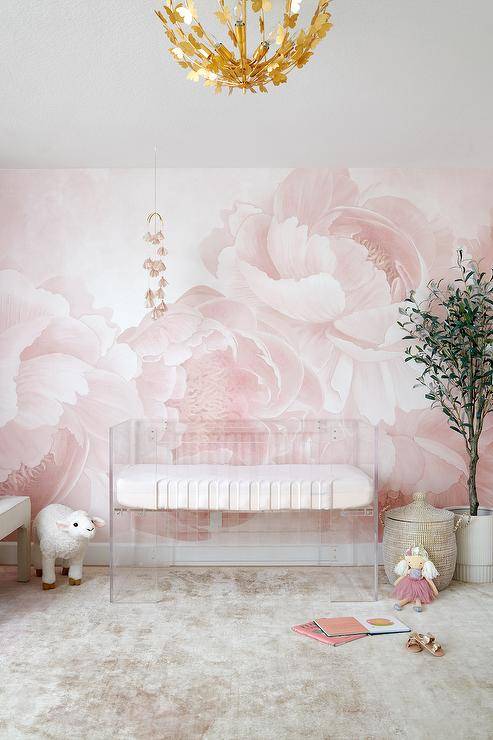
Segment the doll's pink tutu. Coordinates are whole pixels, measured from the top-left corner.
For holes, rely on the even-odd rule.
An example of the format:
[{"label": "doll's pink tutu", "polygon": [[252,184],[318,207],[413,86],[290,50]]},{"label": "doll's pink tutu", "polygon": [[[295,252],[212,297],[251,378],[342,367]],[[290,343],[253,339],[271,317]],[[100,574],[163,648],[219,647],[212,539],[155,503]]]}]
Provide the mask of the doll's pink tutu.
[{"label": "doll's pink tutu", "polygon": [[404,600],[404,599],[412,601],[419,599],[424,604],[429,603],[435,599],[435,595],[429,584],[424,578],[416,579],[411,578],[408,574],[397,584],[392,595],[400,600]]}]

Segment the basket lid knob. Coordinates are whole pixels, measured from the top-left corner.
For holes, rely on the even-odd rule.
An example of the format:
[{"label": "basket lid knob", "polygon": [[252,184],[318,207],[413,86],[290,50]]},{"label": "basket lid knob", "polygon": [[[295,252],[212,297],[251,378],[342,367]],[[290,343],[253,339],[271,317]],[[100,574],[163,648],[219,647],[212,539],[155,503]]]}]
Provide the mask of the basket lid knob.
[{"label": "basket lid knob", "polygon": [[426,502],[426,493],[424,492],[415,492],[413,495],[413,500],[416,502]]}]

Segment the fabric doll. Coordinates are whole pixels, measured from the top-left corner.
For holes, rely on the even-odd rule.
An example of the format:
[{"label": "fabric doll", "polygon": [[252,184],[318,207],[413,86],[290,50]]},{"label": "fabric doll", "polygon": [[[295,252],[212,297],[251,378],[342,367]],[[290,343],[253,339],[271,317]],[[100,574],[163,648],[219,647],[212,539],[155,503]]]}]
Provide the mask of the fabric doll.
[{"label": "fabric doll", "polygon": [[421,546],[411,546],[405,551],[403,559],[395,566],[394,571],[399,577],[395,582],[393,594],[398,600],[393,607],[399,611],[408,603],[415,602],[413,607],[416,612],[422,612],[422,605],[432,602],[438,595],[438,589],[433,581],[439,574],[434,565],[429,558],[427,551]]}]

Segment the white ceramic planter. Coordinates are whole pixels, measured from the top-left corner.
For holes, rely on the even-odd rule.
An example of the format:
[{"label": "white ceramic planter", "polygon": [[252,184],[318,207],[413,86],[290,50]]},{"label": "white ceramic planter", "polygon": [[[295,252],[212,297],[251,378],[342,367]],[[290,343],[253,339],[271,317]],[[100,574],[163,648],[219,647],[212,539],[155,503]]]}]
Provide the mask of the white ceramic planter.
[{"label": "white ceramic planter", "polygon": [[455,580],[473,583],[482,583],[493,582],[493,508],[479,507],[478,516],[468,517],[468,508],[450,507],[454,514],[457,523],[462,518],[456,531],[457,543],[457,561],[454,576]]}]

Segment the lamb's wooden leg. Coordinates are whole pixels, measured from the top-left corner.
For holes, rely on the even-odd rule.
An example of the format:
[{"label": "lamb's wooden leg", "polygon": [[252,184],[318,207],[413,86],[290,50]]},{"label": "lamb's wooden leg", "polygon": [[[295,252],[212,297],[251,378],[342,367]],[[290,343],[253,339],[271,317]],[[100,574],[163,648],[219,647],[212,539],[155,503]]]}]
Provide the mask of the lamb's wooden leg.
[{"label": "lamb's wooden leg", "polygon": [[56,588],[55,562],[55,558],[42,553],[42,586],[43,590],[48,590]]},{"label": "lamb's wooden leg", "polygon": [[69,584],[77,586],[81,584],[82,576],[83,556],[70,560],[69,573],[68,571],[69,580]]}]

